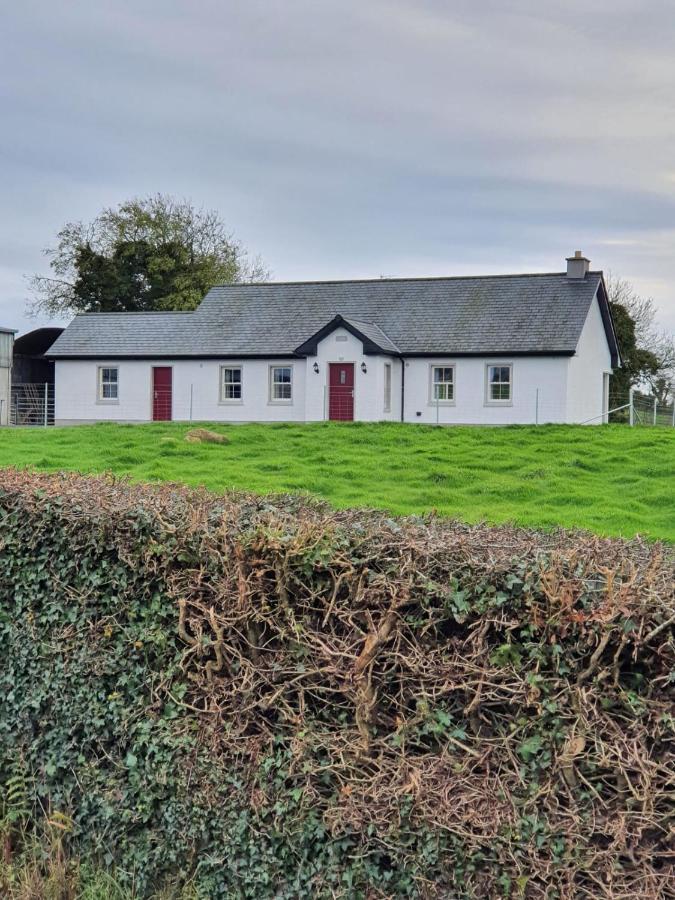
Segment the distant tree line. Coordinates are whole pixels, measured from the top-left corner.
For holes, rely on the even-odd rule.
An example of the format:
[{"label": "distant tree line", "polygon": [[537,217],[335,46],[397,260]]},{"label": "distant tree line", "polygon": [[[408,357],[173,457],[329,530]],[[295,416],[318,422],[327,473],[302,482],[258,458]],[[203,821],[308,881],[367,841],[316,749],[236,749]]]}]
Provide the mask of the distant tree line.
[{"label": "distant tree line", "polygon": [[627,398],[630,387],[641,386],[650,391],[660,404],[671,402],[675,385],[675,340],[674,335],[658,327],[656,306],[652,298],[641,296],[630,282],[610,274],[606,281],[615,329],[622,361],[622,368],[616,371],[612,377],[612,397]]}]

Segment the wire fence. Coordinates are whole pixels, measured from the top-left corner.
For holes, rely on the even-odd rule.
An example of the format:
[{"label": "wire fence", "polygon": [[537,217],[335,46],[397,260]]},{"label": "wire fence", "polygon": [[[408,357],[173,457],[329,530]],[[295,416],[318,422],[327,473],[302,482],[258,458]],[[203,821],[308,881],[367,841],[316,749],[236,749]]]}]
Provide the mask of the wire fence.
[{"label": "wire fence", "polygon": [[656,398],[633,391],[632,398],[632,403],[629,409],[629,423],[633,425],[645,426],[668,426],[675,427],[675,405],[661,402]]},{"label": "wire fence", "polygon": [[[675,427],[675,404],[672,399],[666,402],[631,387],[628,391],[611,390],[608,397],[608,412],[601,413],[586,422],[608,422],[644,427]],[[54,425],[55,408],[54,385],[45,383],[12,385],[9,401],[9,417],[5,407],[5,401],[0,401],[0,424],[41,427]],[[330,396],[327,390],[324,400],[324,418],[353,419],[353,398],[335,394]],[[154,392],[150,414],[156,420],[171,420],[174,416],[172,391],[159,389]],[[559,420],[560,410],[559,403],[551,406],[541,392],[537,389],[533,402],[533,421],[537,424]],[[444,406],[436,403],[435,416],[438,424],[445,424]],[[189,420],[193,419],[193,396],[191,388],[189,407]]]},{"label": "wire fence", "polygon": [[611,391],[609,397],[609,413],[608,420],[613,423],[621,423],[633,426],[650,426],[675,427],[675,403],[672,399],[665,401],[661,400],[653,395],[647,394],[636,389],[632,388],[625,391]]}]

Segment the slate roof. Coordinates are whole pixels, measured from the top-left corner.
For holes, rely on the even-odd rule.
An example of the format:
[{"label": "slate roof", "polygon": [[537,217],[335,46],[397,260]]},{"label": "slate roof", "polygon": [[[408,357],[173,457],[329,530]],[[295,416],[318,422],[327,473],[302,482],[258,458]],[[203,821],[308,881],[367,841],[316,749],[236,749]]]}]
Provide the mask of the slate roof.
[{"label": "slate roof", "polygon": [[400,352],[397,346],[385,333],[379,326],[373,323],[369,323],[350,318],[344,318],[345,322],[363,335],[373,343],[388,353],[398,354]]},{"label": "slate roof", "polygon": [[[602,280],[602,272],[589,272],[583,280],[568,279],[564,273],[446,278],[392,279],[223,285],[212,288],[194,313],[91,313],[77,316],[51,348],[48,355],[56,358],[171,357],[266,357],[293,356],[298,348],[339,315],[387,352],[408,355],[573,354],[592,300]],[[611,338],[611,322],[605,309],[605,326]]]},{"label": "slate roof", "polygon": [[396,355],[400,352],[398,348],[378,326],[371,323],[367,323],[337,315],[322,328],[295,349],[295,353],[302,356],[313,355],[317,354],[318,343],[339,327],[343,327],[363,342],[364,353]]}]

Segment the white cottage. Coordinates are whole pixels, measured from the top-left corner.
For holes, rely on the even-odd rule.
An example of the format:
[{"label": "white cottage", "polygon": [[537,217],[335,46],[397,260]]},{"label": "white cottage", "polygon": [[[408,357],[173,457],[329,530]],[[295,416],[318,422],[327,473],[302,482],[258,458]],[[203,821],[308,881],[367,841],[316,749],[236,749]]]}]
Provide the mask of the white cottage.
[{"label": "white cottage", "polygon": [[519,423],[601,423],[607,416],[609,375],[620,362],[603,273],[589,271],[589,262],[578,250],[563,273],[493,276],[247,284],[215,286],[194,312],[93,313],[76,316],[47,354],[55,360],[55,420],[57,424],[175,420],[239,422],[346,420],[500,425]]}]

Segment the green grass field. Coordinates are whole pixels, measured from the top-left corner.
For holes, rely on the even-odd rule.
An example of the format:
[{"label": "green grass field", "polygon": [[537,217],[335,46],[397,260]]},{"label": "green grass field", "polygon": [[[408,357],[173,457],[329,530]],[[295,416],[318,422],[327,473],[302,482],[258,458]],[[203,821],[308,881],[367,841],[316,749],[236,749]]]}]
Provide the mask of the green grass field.
[{"label": "green grass field", "polygon": [[229,436],[230,444],[189,444],[183,439],[190,425],[172,423],[135,426],[101,425],[51,429],[4,429],[0,431],[0,466],[30,466],[48,470],[109,471],[142,480],[171,480],[218,491],[233,488],[264,492],[308,491],[338,506],[368,506],[386,509],[397,515],[433,511],[470,522],[515,523],[533,527],[577,526],[603,534],[631,536],[637,533],[675,542],[675,429],[657,428],[547,426],[494,428],[467,427],[449,428],[393,424],[345,424],[208,426]]}]

